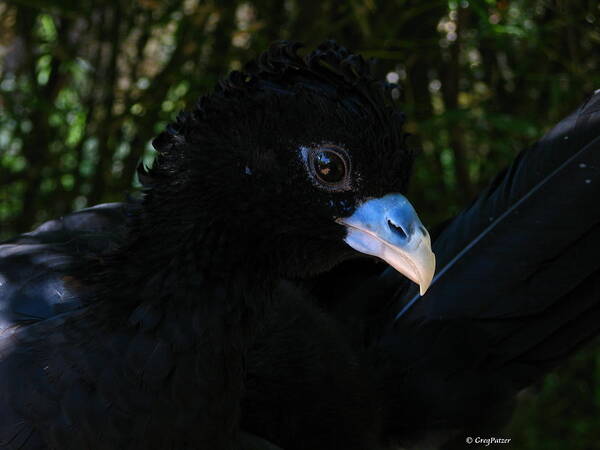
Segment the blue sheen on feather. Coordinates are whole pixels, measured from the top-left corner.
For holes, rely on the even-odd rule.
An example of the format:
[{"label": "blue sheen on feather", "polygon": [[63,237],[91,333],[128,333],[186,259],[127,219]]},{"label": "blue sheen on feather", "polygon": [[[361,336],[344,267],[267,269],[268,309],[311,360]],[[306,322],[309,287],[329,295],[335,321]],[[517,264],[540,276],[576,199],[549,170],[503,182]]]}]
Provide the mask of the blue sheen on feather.
[{"label": "blue sheen on feather", "polygon": [[[585,232],[585,227],[600,221],[600,209],[589,207],[599,197],[598,184],[591,181],[598,180],[600,163],[600,141],[598,128],[600,105],[600,96],[596,93],[576,111],[558,124],[533,147],[522,152],[511,166],[494,180],[489,188],[474,203],[451,222],[433,245],[441,269],[434,278],[430,290],[418,304],[425,303],[420,309],[443,315],[465,314],[480,315],[484,306],[487,317],[499,317],[513,314],[509,308],[519,308],[520,315],[527,310],[527,301],[493,305],[467,304],[466,299],[479,299],[481,295],[489,295],[485,288],[493,285],[495,290],[502,289],[507,294],[526,296],[526,290],[505,283],[533,277],[540,264],[554,256],[546,248],[555,248],[555,256],[569,246],[569,234],[561,233],[565,229],[572,233],[574,239]],[[396,316],[395,322],[408,315],[420,296],[415,294],[409,297]],[[476,247],[480,250],[472,258],[468,256]],[[581,277],[593,269],[583,267]],[[423,311],[409,314],[418,317]],[[463,279],[462,285],[452,281]],[[449,277],[440,287],[441,281]],[[494,296],[501,298],[495,291]]]}]

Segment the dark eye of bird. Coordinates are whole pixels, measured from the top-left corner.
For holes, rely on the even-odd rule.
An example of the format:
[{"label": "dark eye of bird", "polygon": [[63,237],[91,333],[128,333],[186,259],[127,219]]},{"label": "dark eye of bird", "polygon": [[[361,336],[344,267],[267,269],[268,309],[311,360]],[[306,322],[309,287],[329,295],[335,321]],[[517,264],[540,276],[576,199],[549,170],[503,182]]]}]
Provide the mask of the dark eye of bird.
[{"label": "dark eye of bird", "polygon": [[310,161],[312,171],[316,179],[322,184],[330,188],[344,188],[347,183],[348,174],[348,166],[347,157],[342,151],[335,148],[327,147],[321,147],[314,150]]}]

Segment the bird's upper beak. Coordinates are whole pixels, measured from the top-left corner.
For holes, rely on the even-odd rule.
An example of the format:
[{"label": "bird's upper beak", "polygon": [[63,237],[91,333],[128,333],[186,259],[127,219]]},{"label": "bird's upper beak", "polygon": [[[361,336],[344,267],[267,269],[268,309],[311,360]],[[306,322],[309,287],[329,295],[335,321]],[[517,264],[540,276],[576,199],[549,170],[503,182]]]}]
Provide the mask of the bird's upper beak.
[{"label": "bird's upper beak", "polygon": [[422,224],[410,202],[401,194],[389,194],[381,198],[371,199],[361,204],[350,217],[338,219],[338,222],[346,226],[348,231],[345,242],[357,251],[381,258],[420,287],[420,295],[424,294],[430,285],[435,271],[435,256],[431,249],[431,242],[429,234]]}]

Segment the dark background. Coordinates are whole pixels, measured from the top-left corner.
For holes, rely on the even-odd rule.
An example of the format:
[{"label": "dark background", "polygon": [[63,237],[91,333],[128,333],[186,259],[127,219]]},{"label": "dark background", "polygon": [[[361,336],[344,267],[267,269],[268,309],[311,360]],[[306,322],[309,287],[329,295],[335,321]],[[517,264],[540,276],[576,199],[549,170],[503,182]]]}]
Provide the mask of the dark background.
[{"label": "dark background", "polygon": [[[353,50],[378,59],[377,75],[400,82],[413,145],[423,149],[416,165],[410,197],[429,227],[460,210],[521,149],[531,144],[600,85],[600,7],[598,1],[554,0],[475,1],[387,0],[255,0],[251,1],[149,0],[103,2],[87,0],[24,0],[0,3],[0,238],[27,230],[45,220],[98,202],[119,201],[136,187],[134,171],[140,159],[152,160],[150,141],[179,110],[188,106],[227,72],[240,66],[277,38],[294,39],[306,43],[309,49],[326,38],[333,38]],[[519,407],[511,425],[497,436],[512,438],[510,449],[600,449],[600,348],[596,343],[574,357],[569,363],[520,396]]]}]

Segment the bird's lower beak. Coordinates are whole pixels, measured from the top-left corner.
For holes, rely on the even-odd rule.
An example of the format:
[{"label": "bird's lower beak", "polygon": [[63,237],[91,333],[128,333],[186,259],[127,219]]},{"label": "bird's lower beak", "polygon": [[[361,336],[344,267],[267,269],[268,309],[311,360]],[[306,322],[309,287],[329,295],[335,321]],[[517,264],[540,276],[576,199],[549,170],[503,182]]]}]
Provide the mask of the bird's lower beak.
[{"label": "bird's lower beak", "polygon": [[431,283],[435,270],[435,256],[431,249],[431,242],[429,234],[422,224],[410,202],[403,196],[399,194],[389,194],[383,197],[369,200],[361,204],[350,217],[338,219],[338,222],[347,227],[346,243],[356,250],[363,253],[376,256],[382,259],[408,278],[419,285],[421,296],[425,293]]}]

